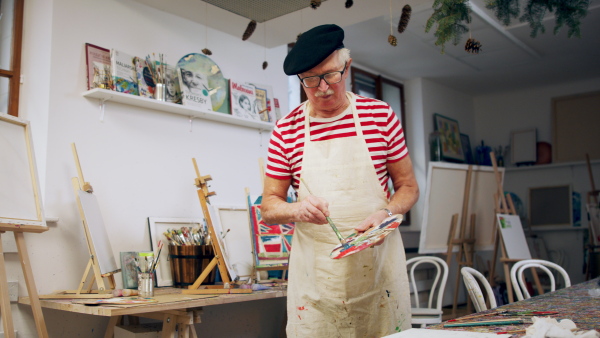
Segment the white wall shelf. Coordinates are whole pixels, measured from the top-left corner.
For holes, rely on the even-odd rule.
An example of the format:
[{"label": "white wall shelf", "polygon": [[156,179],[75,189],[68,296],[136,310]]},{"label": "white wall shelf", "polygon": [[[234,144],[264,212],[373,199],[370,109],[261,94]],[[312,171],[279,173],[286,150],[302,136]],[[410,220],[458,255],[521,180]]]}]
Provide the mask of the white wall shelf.
[{"label": "white wall shelf", "polygon": [[[529,170],[550,169],[563,167],[574,166],[583,166],[587,165],[587,161],[580,161],[576,162],[572,162],[556,163],[537,165],[526,166],[514,167],[506,167],[506,171],[525,171]],[[600,164],[600,160],[591,160],[590,163],[592,165],[596,164]]]},{"label": "white wall shelf", "polygon": [[99,88],[96,88],[83,93],[83,97],[98,99],[102,101],[110,101],[150,109],[176,114],[182,115],[193,118],[199,118],[224,123],[253,128],[263,131],[271,131],[274,126],[272,123],[260,121],[254,121],[218,112],[201,110],[197,108],[182,105],[169,102],[164,102],[144,97],[137,96]]}]

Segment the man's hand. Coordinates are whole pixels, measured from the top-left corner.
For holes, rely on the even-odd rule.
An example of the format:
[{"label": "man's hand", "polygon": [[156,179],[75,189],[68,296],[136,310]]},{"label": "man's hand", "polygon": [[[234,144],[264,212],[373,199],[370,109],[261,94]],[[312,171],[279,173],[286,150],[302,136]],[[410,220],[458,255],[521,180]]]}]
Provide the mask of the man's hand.
[{"label": "man's hand", "polygon": [[[360,234],[364,232],[370,229],[370,228],[378,226],[383,220],[389,216],[385,210],[380,210],[374,213],[369,216],[354,229]],[[380,241],[373,245],[381,245],[385,238]]]},{"label": "man's hand", "polygon": [[324,224],[328,223],[325,217],[329,216],[328,206],[328,202],[323,198],[317,197],[312,195],[308,195],[307,197],[296,205],[297,209],[294,218],[301,222],[305,222],[317,224]]}]

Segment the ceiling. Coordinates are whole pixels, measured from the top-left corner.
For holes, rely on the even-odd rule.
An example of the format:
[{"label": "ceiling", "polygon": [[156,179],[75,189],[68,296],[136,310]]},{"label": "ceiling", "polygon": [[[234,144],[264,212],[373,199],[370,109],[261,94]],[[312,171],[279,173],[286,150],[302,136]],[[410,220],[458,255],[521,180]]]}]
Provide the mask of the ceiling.
[{"label": "ceiling", "polygon": [[[458,45],[447,44],[443,55],[440,47],[435,46],[434,27],[429,33],[425,33],[425,24],[432,12],[433,0],[354,0],[354,5],[347,10],[345,6],[346,0],[325,0],[316,10],[309,8],[310,0],[207,0],[220,6],[235,4],[242,7],[254,6],[259,3],[266,8],[273,8],[273,13],[266,13],[260,18],[273,17],[262,23],[258,23],[255,34],[247,41],[271,48],[295,41],[298,34],[319,24],[336,23],[344,28],[346,37],[344,43],[350,50],[355,64],[392,79],[402,81],[420,77],[426,78],[469,95],[478,95],[537,86],[571,82],[600,77],[600,0],[591,0],[587,16],[582,20],[581,29],[582,38],[567,38],[567,28],[563,27],[557,35],[553,35],[554,19],[551,15],[544,20],[546,31],[531,39],[529,25],[514,19],[508,27],[501,25],[492,12],[486,9],[483,0],[471,0],[472,16],[470,30]],[[241,37],[250,19],[199,0],[135,0],[141,3],[200,23],[232,35]],[[412,14],[407,30],[401,34],[396,31],[402,8],[406,3],[412,6]],[[483,45],[479,54],[466,53],[463,46],[469,35]],[[392,29],[398,41],[396,48],[387,42],[390,31],[390,1],[392,5]],[[305,9],[297,10],[298,2],[306,4]],[[282,3],[290,5],[284,9],[280,8]]]}]

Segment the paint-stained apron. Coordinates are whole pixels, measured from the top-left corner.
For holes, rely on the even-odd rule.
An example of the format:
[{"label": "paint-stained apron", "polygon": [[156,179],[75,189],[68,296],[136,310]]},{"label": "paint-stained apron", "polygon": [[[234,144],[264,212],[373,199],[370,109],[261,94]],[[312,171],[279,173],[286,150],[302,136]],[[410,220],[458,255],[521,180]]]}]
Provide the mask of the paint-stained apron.
[{"label": "paint-stained apron", "polygon": [[[287,337],[380,337],[410,328],[410,302],[404,250],[399,231],[395,231],[387,237],[382,245],[367,249],[353,255],[337,260],[332,259],[329,255],[333,248],[340,243],[330,226],[298,222],[295,229],[290,259],[287,310],[288,316]],[[386,206],[388,198],[379,182],[363,135],[355,105],[355,95],[348,93],[355,125],[358,136],[314,142],[310,142],[309,113],[306,109],[304,152],[301,175],[315,196],[324,197],[329,203],[330,216],[344,237],[354,232],[354,227],[372,213]],[[298,200],[304,199],[309,194],[304,184],[300,184]],[[304,109],[310,108],[306,103]]]}]

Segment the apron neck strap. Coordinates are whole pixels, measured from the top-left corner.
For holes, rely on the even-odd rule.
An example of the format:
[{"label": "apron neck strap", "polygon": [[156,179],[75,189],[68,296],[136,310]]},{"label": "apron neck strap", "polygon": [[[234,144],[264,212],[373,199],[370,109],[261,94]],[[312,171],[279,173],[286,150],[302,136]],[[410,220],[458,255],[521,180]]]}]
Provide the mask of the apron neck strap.
[{"label": "apron neck strap", "polygon": [[[355,102],[354,94],[346,91],[346,95],[349,101],[350,105],[349,105],[352,111],[353,119],[357,136],[363,138],[362,128],[361,127],[359,117],[356,109]],[[311,142],[310,135],[310,110],[309,106],[310,102],[307,100],[304,106],[305,114],[305,142]]]}]

